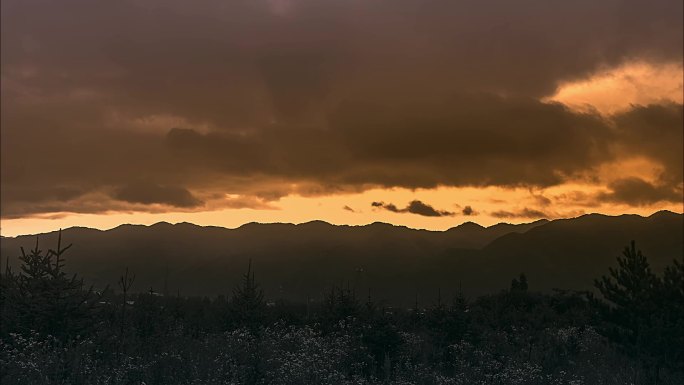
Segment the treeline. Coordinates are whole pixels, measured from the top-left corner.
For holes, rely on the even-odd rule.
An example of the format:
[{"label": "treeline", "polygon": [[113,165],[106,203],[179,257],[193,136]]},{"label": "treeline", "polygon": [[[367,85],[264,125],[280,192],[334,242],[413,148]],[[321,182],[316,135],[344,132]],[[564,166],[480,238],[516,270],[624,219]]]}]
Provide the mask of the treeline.
[{"label": "treeline", "polygon": [[659,277],[650,270],[647,260],[632,242],[617,259],[616,266],[595,282],[598,294],[571,291],[535,292],[523,273],[512,280],[509,290],[469,300],[460,293],[450,298],[439,296],[435,303],[421,304],[416,300],[411,308],[392,308],[373,298],[372,292],[360,293],[348,286],[327,288],[322,301],[291,302],[265,300],[250,262],[241,284],[229,295],[212,298],[188,298],[166,292],[130,293],[136,275],[126,270],[114,287],[96,292],[75,275],[64,272],[66,247],[61,246],[61,234],[56,249],[21,251],[21,268],[15,272],[7,265],[0,278],[0,383],[5,384],[561,384],[681,384],[684,380],[684,265],[676,259]]}]

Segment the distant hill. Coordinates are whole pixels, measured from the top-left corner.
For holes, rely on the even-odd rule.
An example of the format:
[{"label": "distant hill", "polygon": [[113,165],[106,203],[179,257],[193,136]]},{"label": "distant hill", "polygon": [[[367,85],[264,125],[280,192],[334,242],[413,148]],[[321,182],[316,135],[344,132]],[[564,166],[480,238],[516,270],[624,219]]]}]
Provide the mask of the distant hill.
[{"label": "distant hill", "polygon": [[[443,232],[419,230],[379,223],[362,226],[337,226],[318,221],[301,224],[247,224],[235,229],[199,226],[187,223],[171,224],[162,222],[150,226],[124,225],[106,231],[77,227],[63,230],[63,239],[75,245],[67,254],[67,269],[83,276],[98,287],[115,284],[118,276],[127,267],[137,274],[135,290],[153,290],[186,295],[229,295],[251,257],[259,281],[269,297],[303,300],[308,296],[319,299],[322,292],[334,284],[356,287],[360,296],[366,296],[370,287],[373,297],[386,299],[397,305],[407,305],[413,302],[417,293],[421,301],[432,302],[439,288],[446,296],[461,286],[467,295],[477,295],[506,288],[513,277],[525,271],[532,290],[569,289],[590,289],[594,278],[604,274],[632,238],[649,258],[656,272],[684,253],[684,223],[682,214],[663,211],[648,217],[634,215],[610,216],[591,214],[572,219],[546,220],[520,225],[500,224],[485,228],[473,223],[466,223]],[[20,247],[31,248],[35,245],[36,235],[1,239],[0,252],[4,261],[8,256],[11,265],[16,265]],[[42,249],[54,247],[56,232],[37,235]]]}]

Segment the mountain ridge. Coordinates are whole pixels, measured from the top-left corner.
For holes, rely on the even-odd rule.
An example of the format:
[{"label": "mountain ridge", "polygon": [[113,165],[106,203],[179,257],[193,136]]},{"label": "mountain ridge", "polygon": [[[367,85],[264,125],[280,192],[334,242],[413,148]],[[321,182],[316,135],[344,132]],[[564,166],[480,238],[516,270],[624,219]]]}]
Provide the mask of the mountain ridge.
[{"label": "mountain ridge", "polygon": [[[660,212],[647,217],[632,215],[613,216],[593,215],[515,225],[505,224],[482,227],[467,225],[443,231],[425,231],[378,223],[361,226],[340,226],[319,222],[300,224],[247,224],[235,229],[189,224],[124,225],[107,230],[74,227],[63,230],[63,242],[74,244],[66,256],[67,270],[80,275],[98,287],[114,284],[123,270],[130,268],[138,277],[135,290],[164,287],[166,269],[171,288],[188,295],[228,295],[251,259],[267,296],[295,300],[317,295],[331,286],[346,280],[360,290],[372,289],[377,296],[398,304],[415,297],[416,291],[428,300],[441,289],[445,294],[461,286],[471,296],[505,289],[512,278],[523,272],[528,275],[531,290],[549,290],[555,287],[583,290],[592,288],[593,279],[605,274],[625,246],[633,239],[651,260],[654,271],[660,271],[683,251],[684,216],[678,213]],[[0,253],[15,267],[20,247],[34,248],[36,235],[27,235],[14,238],[2,238]],[[51,247],[56,240],[57,232],[38,234],[41,248]]]},{"label": "mountain ridge", "polygon": [[[648,216],[644,216],[637,214],[630,214],[610,215],[598,213],[588,213],[575,217],[548,219],[544,218],[529,222],[524,222],[516,224],[505,222],[499,222],[488,226],[484,226],[472,221],[467,221],[444,230],[434,230],[418,228],[414,228],[403,225],[399,225],[378,221],[359,225],[339,224],[335,224],[322,220],[312,220],[300,223],[286,222],[248,222],[233,228],[214,225],[202,225],[185,221],[172,223],[167,221],[160,221],[147,225],[143,224],[123,223],[108,229],[101,229],[84,226],[73,226],[61,229],[63,231],[75,229],[90,230],[105,232],[127,227],[133,227],[148,228],[160,225],[169,225],[173,226],[184,225],[188,225],[201,228],[209,228],[231,230],[236,230],[255,225],[261,226],[276,225],[282,225],[301,226],[316,223],[325,224],[334,227],[348,227],[355,228],[382,225],[397,228],[405,228],[410,230],[443,233],[466,227],[478,227],[482,229],[489,229],[499,226],[515,226],[541,224],[561,220],[575,219],[590,216],[615,217],[634,216],[642,218],[648,218],[660,215],[683,215],[682,213],[678,213],[667,210],[659,210]],[[12,236],[5,236],[0,234],[0,238],[13,239],[20,237],[50,234],[58,232],[59,230],[47,231],[49,232],[24,234]]]}]

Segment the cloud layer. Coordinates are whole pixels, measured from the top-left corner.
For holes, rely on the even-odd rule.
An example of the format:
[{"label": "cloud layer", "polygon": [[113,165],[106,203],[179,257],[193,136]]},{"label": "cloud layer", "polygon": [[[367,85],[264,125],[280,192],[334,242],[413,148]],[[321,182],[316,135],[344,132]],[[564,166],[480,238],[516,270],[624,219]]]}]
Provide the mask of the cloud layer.
[{"label": "cloud layer", "polygon": [[[11,217],[63,211],[100,212],[118,210],[203,210],[221,207],[260,207],[289,194],[316,195],[365,190],[374,187],[429,188],[439,186],[555,186],[577,178],[591,179],[600,165],[633,157],[646,157],[661,167],[652,181],[638,180],[628,175],[606,184],[606,192],[595,199],[639,205],[681,199],[682,169],[682,105],[669,102],[639,107],[611,116],[575,111],[561,104],[540,102],[561,84],[634,59],[655,63],[682,63],[682,3],[678,1],[645,2],[628,0],[559,2],[461,1],[210,1],[198,3],[120,1],[97,5],[84,0],[50,1],[10,0],[2,2],[2,188],[2,216]],[[453,215],[417,201],[402,210],[388,204],[383,207],[429,216]]]},{"label": "cloud layer", "polygon": [[409,213],[429,217],[435,217],[454,216],[456,213],[448,211],[436,209],[430,205],[418,200],[413,200],[404,208],[400,209],[395,205],[391,203],[377,202],[371,202],[372,207],[380,208],[397,213]]}]

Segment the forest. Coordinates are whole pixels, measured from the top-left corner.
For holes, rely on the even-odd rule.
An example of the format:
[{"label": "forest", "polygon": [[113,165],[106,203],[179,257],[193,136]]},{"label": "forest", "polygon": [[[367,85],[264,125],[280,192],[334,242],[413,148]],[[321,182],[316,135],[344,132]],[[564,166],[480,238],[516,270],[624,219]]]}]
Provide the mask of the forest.
[{"label": "forest", "polygon": [[416,296],[411,307],[395,307],[373,295],[373,289],[359,293],[352,283],[327,286],[319,300],[296,301],[266,298],[259,282],[259,272],[250,261],[244,268],[242,282],[226,295],[197,297],[183,296],[168,289],[132,291],[136,272],[122,267],[119,280],[98,291],[66,268],[71,245],[63,245],[61,234],[55,248],[44,249],[37,240],[33,250],[18,250],[20,266],[5,264],[0,281],[0,379],[3,384],[445,384],[682,384],[684,379],[684,266],[677,258],[659,274],[652,271],[648,259],[632,241],[615,260],[612,268],[594,280],[594,290],[535,290],[535,281],[529,281],[524,272],[512,277],[508,289],[470,299],[460,291],[454,295],[442,294],[438,287],[436,300],[422,304]]}]

